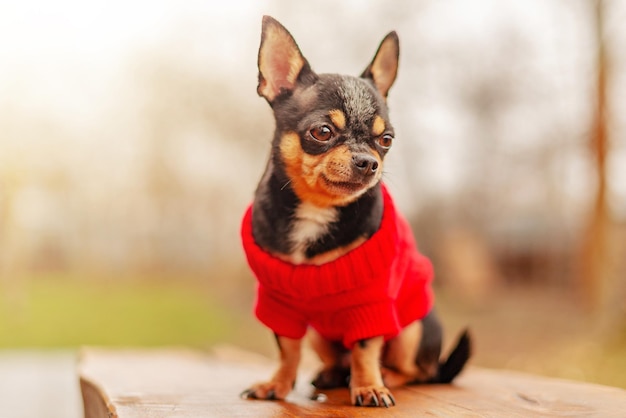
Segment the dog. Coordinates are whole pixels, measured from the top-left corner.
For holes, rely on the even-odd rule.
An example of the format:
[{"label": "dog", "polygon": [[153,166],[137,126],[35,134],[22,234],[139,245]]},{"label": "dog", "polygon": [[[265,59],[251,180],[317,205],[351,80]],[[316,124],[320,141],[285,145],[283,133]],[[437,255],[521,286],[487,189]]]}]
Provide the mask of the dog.
[{"label": "dog", "polygon": [[382,180],[384,159],[394,140],[394,131],[389,119],[386,97],[398,73],[399,41],[396,32],[389,33],[382,41],[372,61],[359,77],[314,72],[290,33],[272,17],[264,16],[258,60],[259,77],[257,93],[266,99],[273,111],[276,126],[269,159],[250,206],[244,216],[241,231],[243,245],[249,264],[257,279],[256,317],[274,332],[280,353],[279,368],[268,381],[255,384],[241,394],[244,399],[284,400],[295,385],[303,338],[307,332],[323,366],[312,384],[319,389],[349,387],[351,403],[358,406],[395,406],[395,400],[389,388],[415,383],[450,383],[470,357],[470,337],[466,330],[446,360],[441,362],[442,330],[433,308],[432,266],[429,260],[418,252],[408,223],[397,210]]}]

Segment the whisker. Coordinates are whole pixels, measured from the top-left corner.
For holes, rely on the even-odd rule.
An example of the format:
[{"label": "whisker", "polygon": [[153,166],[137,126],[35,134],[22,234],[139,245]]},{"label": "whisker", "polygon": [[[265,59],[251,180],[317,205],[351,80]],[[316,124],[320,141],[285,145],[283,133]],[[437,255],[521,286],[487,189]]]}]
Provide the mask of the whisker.
[{"label": "whisker", "polygon": [[289,180],[282,186],[280,190],[282,191],[283,190],[290,184],[292,180],[291,179]]}]

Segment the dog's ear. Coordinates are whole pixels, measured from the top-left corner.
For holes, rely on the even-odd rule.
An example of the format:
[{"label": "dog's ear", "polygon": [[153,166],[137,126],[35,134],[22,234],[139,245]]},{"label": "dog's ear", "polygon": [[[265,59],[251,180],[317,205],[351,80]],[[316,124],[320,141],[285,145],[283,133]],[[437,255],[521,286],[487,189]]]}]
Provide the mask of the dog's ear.
[{"label": "dog's ear", "polygon": [[288,31],[277,21],[269,16],[263,16],[261,42],[258,57],[259,78],[257,90],[258,94],[266,99],[270,104],[282,93],[293,91],[298,81],[308,74],[314,75],[307,61],[303,56],[294,39]]},{"label": "dog's ear", "polygon": [[360,76],[371,79],[379,92],[386,99],[388,92],[396,78],[399,58],[399,40],[396,32],[392,31],[382,41],[372,61]]}]

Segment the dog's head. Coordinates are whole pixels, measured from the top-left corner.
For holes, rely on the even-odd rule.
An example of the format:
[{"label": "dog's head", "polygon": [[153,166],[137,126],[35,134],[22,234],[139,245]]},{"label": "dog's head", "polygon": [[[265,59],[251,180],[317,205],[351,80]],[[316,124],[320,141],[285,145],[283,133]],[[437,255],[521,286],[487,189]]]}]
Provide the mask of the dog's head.
[{"label": "dog's head", "polygon": [[258,59],[259,75],[258,93],[267,100],[274,112],[276,123],[272,161],[282,167],[295,193],[300,200],[321,207],[344,206],[352,202],[380,181],[383,171],[383,159],[392,144],[394,132],[388,117],[386,102],[387,94],[395,79],[398,65],[399,43],[395,32],[389,33],[382,41],[372,61],[360,77],[332,74],[318,74],[313,71],[289,32],[273,18],[265,16],[263,20],[262,36]]}]

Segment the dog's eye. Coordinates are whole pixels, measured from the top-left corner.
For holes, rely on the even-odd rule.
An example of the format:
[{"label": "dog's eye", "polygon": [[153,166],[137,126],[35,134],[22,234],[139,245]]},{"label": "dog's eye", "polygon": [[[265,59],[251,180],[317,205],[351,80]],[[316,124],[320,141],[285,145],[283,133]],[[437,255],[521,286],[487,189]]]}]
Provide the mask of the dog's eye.
[{"label": "dog's eye", "polygon": [[385,134],[378,138],[378,142],[381,147],[384,148],[390,148],[392,144],[393,140],[393,136],[390,134]]},{"label": "dog's eye", "polygon": [[327,141],[331,139],[333,135],[333,133],[331,129],[328,125],[322,125],[314,128],[309,131],[310,135],[315,139],[323,142]]}]

